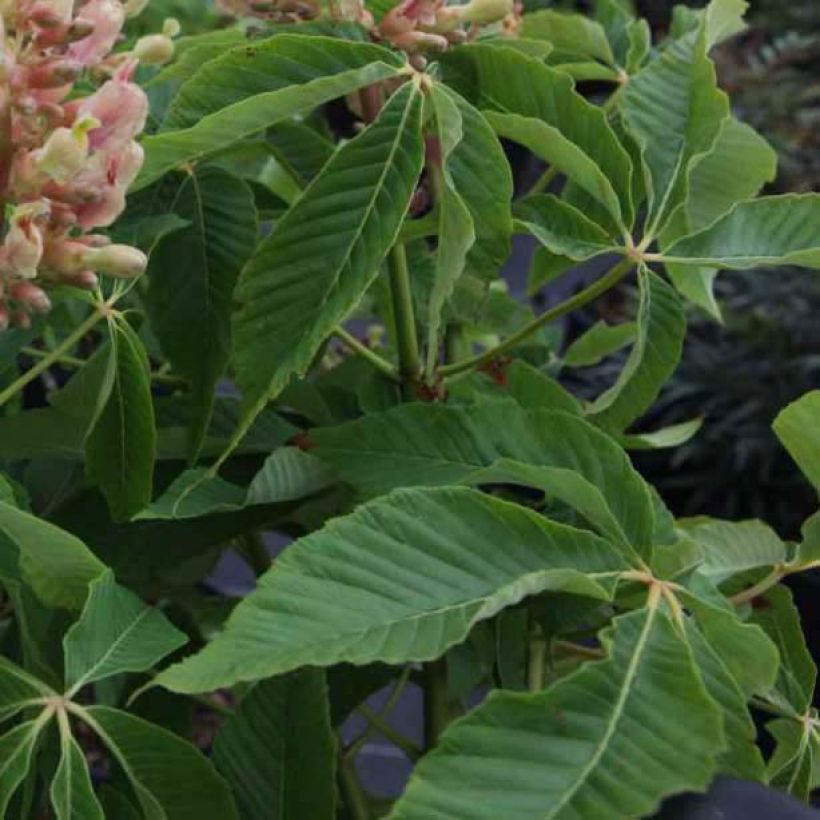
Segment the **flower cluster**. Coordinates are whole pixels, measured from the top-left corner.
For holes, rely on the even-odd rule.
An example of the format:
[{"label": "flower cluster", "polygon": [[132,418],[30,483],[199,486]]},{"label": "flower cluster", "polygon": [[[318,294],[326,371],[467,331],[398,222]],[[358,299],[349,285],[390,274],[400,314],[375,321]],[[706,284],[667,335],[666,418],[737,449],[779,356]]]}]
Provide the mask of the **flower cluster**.
[{"label": "flower cluster", "polygon": [[[134,138],[144,129],[149,104],[143,91],[131,81],[138,61],[161,63],[172,55],[173,24],[162,34],[142,38],[131,52],[113,52],[128,14],[141,12],[146,0],[0,0],[0,191],[5,207],[5,233],[0,249],[0,327],[30,325],[30,314],[47,312],[51,305],[45,287],[59,283],[87,289],[97,286],[97,272],[123,278],[141,274],[147,259],[138,249],[114,244],[95,230],[109,226],[125,208],[125,193],[141,167],[144,152]],[[83,97],[76,81],[92,81],[97,89]]]},{"label": "flower cluster", "polygon": [[319,0],[216,0],[215,4],[218,11],[228,16],[240,18],[245,17],[253,17],[281,22],[296,22],[312,19],[319,15]]}]

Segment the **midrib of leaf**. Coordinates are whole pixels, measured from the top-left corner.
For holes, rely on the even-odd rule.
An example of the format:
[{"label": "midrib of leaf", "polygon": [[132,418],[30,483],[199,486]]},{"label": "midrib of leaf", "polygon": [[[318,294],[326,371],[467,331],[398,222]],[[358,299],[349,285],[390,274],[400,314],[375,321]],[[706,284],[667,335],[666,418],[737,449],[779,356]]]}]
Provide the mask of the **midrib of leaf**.
[{"label": "midrib of leaf", "polygon": [[5,658],[0,655],[0,669],[5,674],[15,677],[25,683],[37,689],[46,696],[52,696],[57,694],[53,690],[41,681],[10,662]]},{"label": "midrib of leaf", "polygon": [[800,745],[795,755],[792,759],[794,763],[793,771],[788,783],[787,792],[791,793],[793,792],[802,767],[804,756],[811,756],[811,739],[812,727],[804,723],[801,738]]},{"label": "midrib of leaf", "polygon": [[[337,267],[330,284],[319,305],[325,305],[331,293],[338,284],[343,269],[347,263],[360,239],[365,227],[371,216],[378,196],[384,186],[384,182],[393,162],[400,145],[409,114],[415,100],[415,95],[419,93],[419,85],[413,80],[413,91],[409,96],[388,155],[387,161],[382,165],[382,169],[364,213],[364,217],[360,220],[357,228],[349,243],[347,251]],[[391,247],[402,228],[400,223],[390,243]],[[301,196],[305,196],[311,186],[307,187]],[[308,327],[305,332],[310,332]]]},{"label": "midrib of leaf", "polygon": [[630,694],[631,686],[635,679],[658,609],[658,602],[653,600],[648,603],[646,621],[634,649],[634,653],[630,661],[617,699],[605,732],[592,757],[579,773],[578,778],[546,817],[555,817],[561,809],[565,807],[583,785],[596,767],[605,753],[623,715],[627,699]]},{"label": "midrib of leaf", "polygon": [[66,694],[67,697],[73,697],[85,683],[98,669],[102,667],[130,634],[151,612],[151,608],[145,607],[130,624],[107,649],[95,664],[82,676],[77,681]]}]

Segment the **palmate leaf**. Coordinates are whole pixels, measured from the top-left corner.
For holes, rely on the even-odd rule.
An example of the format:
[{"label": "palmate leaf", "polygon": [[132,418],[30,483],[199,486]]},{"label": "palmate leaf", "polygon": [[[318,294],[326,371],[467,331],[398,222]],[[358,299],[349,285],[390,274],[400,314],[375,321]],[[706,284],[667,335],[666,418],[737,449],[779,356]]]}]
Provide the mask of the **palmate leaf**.
[{"label": "palmate leaf", "polygon": [[166,131],[145,138],[146,162],[132,190],[143,188],[174,168],[193,162],[279,122],[363,87],[399,75],[403,65],[401,58],[380,46],[346,41],[329,37],[282,34],[263,42],[242,45],[207,63],[182,86],[166,118]]},{"label": "palmate leaf", "polygon": [[413,81],[400,88],[386,104],[378,119],[356,138],[343,145],[288,212],[242,272],[235,295],[240,305],[234,319],[234,360],[237,379],[247,407],[255,408],[282,390],[292,375],[303,373],[332,329],[355,307],[379,271],[379,267],[397,235],[418,178],[422,165],[421,92]]},{"label": "palmate leaf", "polygon": [[143,345],[136,333],[126,321],[115,321],[110,326],[111,345],[114,351],[114,374],[108,399],[86,438],[87,471],[104,495],[114,520],[126,520],[149,503],[152,494],[154,461],[156,452],[156,433],[150,383],[150,365]]},{"label": "palmate leaf", "polygon": [[102,706],[91,706],[82,710],[82,718],[103,741],[129,781],[145,817],[160,820],[238,820],[238,814],[229,787],[210,762],[194,746],[168,731],[127,713]]},{"label": "palmate leaf", "polygon": [[0,722],[5,721],[20,711],[28,701],[55,695],[53,691],[38,679],[0,655]]},{"label": "palmate leaf", "polygon": [[619,104],[627,127],[640,146],[649,206],[646,233],[656,237],[672,213],[687,199],[690,173],[693,163],[712,148],[723,122],[729,115],[728,97],[717,87],[714,67],[707,55],[708,47],[706,25],[673,43],[661,55],[634,76],[619,96]]},{"label": "palmate leaf", "polygon": [[700,265],[743,270],[756,267],[788,264],[820,270],[820,241],[814,227],[820,217],[820,194],[805,194],[764,197],[739,203],[733,210],[699,233],[686,237],[673,244],[662,256],[664,261],[688,265]]},{"label": "palmate leaf", "polygon": [[491,124],[502,135],[525,145],[577,183],[593,201],[599,203],[608,219],[607,227],[620,237],[633,220],[630,186],[632,167],[631,161],[609,125],[604,113],[575,92],[572,80],[567,75],[523,54],[510,50],[475,44],[454,50],[442,59],[447,80],[485,112]]},{"label": "palmate leaf", "polygon": [[184,229],[176,231],[158,245],[151,255],[147,299],[151,321],[164,352],[176,371],[191,380],[193,416],[191,431],[191,461],[198,455],[210,420],[215,383],[223,375],[230,353],[230,320],[233,290],[240,270],[252,253],[256,242],[256,212],[252,190],[241,180],[217,167],[194,169],[185,176],[169,209],[188,223]]},{"label": "palmate leaf", "polygon": [[641,268],[638,277],[641,295],[637,324],[636,340],[625,365],[615,384],[596,399],[587,410],[588,418],[605,429],[621,433],[650,408],[666,381],[675,369],[680,358],[686,326],[685,316],[679,298],[675,292],[661,277],[645,268]]},{"label": "palmate leaf", "polygon": [[561,55],[571,55],[573,59],[583,58],[592,61],[599,61],[608,66],[614,66],[616,62],[606,32],[601,24],[584,15],[566,13],[553,10],[541,9],[522,17],[521,36],[550,42]]},{"label": "palmate leaf", "polygon": [[583,820],[623,820],[650,815],[664,796],[680,791],[705,789],[715,771],[715,759],[725,746],[718,707],[707,694],[688,649],[666,615],[655,606],[617,618],[612,629],[602,635],[610,656],[604,661],[588,664],[545,691],[531,694],[495,693],[467,717],[450,725],[436,749],[423,759],[390,816],[391,820],[426,820],[431,817],[471,820],[532,817]]},{"label": "palmate leaf", "polygon": [[585,518],[618,543],[641,552],[650,551],[653,522],[652,502],[645,484],[633,468],[624,452],[608,437],[580,419],[562,412],[528,411],[509,402],[494,402],[467,408],[408,404],[346,424],[314,432],[315,454],[333,467],[336,473],[364,495],[376,495],[398,486],[497,483],[512,483],[541,488],[578,510]]},{"label": "palmate leaf", "polygon": [[103,810],[95,794],[82,748],[66,728],[61,734],[60,749],[60,759],[50,787],[50,798],[57,820],[106,820]]},{"label": "palmate leaf", "polygon": [[67,632],[63,641],[65,660],[65,684],[74,693],[86,684],[125,672],[140,672],[148,669],[175,649],[187,642],[187,636],[174,627],[159,610],[148,606],[130,590],[117,585],[111,570],[107,570],[91,583],[87,602],[80,617]]},{"label": "palmate leaf", "polygon": [[768,778],[772,786],[781,788],[804,802],[808,802],[812,792],[820,783],[820,735],[816,723],[785,719],[777,719],[766,724],[766,731],[776,740],[777,745],[767,765]]},{"label": "palmate leaf", "polygon": [[242,817],[248,820],[315,820],[334,817],[336,799],[334,786],[336,747],[330,724],[327,688],[323,671],[307,669],[259,682],[242,700],[237,711],[220,729],[214,742],[213,757],[216,766],[232,786]]},{"label": "palmate leaf", "polygon": [[468,489],[448,488],[398,491],[358,508],[352,515],[333,520],[321,530],[300,540],[283,553],[249,596],[237,606],[221,634],[200,653],[160,673],[155,682],[174,691],[197,692],[287,672],[303,666],[433,659],[466,637],[473,625],[531,594],[547,590],[558,590],[605,599],[609,596],[616,574],[628,565],[618,549],[590,533],[553,522],[526,509]]},{"label": "palmate leaf", "polygon": [[331,473],[318,459],[295,448],[279,448],[269,456],[249,486],[245,488],[226,481],[218,476],[211,476],[206,469],[188,470],[178,477],[163,495],[137,516],[137,520],[193,518],[220,512],[235,512],[247,506],[281,503],[301,499],[316,494],[330,485],[333,480]]},{"label": "palmate leaf", "polygon": [[0,735],[0,816],[7,817],[8,806],[16,790],[27,774],[31,765],[33,753],[44,722],[36,720],[31,720],[20,724]]},{"label": "palmate leaf", "polygon": [[7,565],[19,570],[19,574],[41,600],[48,605],[74,610],[82,608],[87,596],[88,584],[104,571],[105,567],[79,539],[52,524],[4,503],[0,503],[0,571],[4,572]]}]

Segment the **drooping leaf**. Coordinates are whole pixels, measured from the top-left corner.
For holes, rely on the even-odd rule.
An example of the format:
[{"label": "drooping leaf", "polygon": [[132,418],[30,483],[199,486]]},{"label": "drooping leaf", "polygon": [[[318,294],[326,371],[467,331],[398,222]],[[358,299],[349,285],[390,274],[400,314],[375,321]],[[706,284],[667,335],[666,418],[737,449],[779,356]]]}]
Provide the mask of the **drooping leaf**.
[{"label": "drooping leaf", "polygon": [[89,433],[86,442],[87,469],[94,481],[98,483],[115,520],[126,520],[145,506],[151,500],[156,443],[156,433],[150,383],[150,365],[143,345],[136,333],[126,321],[116,321],[111,328],[111,341],[115,357],[114,377],[107,403]]},{"label": "drooping leaf", "polygon": [[152,325],[164,351],[175,371],[191,380],[193,415],[191,453],[192,461],[199,452],[210,419],[215,384],[225,371],[230,351],[230,320],[233,290],[240,270],[252,253],[256,240],[256,213],[252,192],[244,182],[219,168],[192,169],[180,186],[170,208],[189,224],[160,243],[151,256],[147,297]]},{"label": "drooping leaf", "polygon": [[697,159],[711,149],[729,112],[729,104],[726,96],[717,86],[714,67],[707,55],[708,47],[706,27],[701,28],[674,42],[655,60],[651,62],[633,77],[620,94],[619,101],[628,128],[639,144],[644,164],[644,172],[649,208],[646,233],[656,237],[672,213],[687,200],[691,170]]},{"label": "drooping leaf", "polygon": [[224,631],[198,654],[160,673],[156,682],[174,691],[206,691],[223,685],[279,674],[304,666],[433,659],[466,637],[472,625],[531,594],[552,588],[606,599],[606,580],[627,564],[617,549],[590,533],[554,523],[521,507],[466,489],[420,489],[397,491],[359,508],[351,515],[331,521],[324,529],[304,538],[286,550],[229,618]]},{"label": "drooping leaf", "polygon": [[220,728],[215,740],[213,754],[215,765],[232,786],[242,817],[248,820],[316,820],[335,816],[335,791],[334,787],[336,746],[330,727],[327,688],[323,673],[318,670],[301,670],[260,682],[242,700],[236,713]]},{"label": "drooping leaf", "polygon": [[242,45],[207,63],[182,86],[166,118],[166,131],[145,138],[146,162],[132,190],[143,188],[174,168],[193,162],[279,122],[360,88],[397,75],[403,64],[398,56],[379,46],[325,37],[283,34],[260,43]]},{"label": "drooping leaf", "polygon": [[583,367],[598,364],[601,360],[631,343],[635,338],[637,327],[634,322],[628,322],[616,325],[609,325],[603,320],[595,324],[568,347],[563,356],[563,362],[565,366],[574,367]]},{"label": "drooping leaf", "polygon": [[0,568],[6,561],[17,562],[21,576],[43,602],[52,606],[75,610],[81,608],[87,596],[88,584],[104,571],[105,567],[79,539],[50,523],[4,503],[0,503]]},{"label": "drooping leaf", "polygon": [[371,127],[341,147],[292,208],[287,213],[242,272],[236,294],[240,306],[234,320],[234,358],[237,378],[247,406],[253,408],[280,392],[292,375],[303,373],[334,326],[354,308],[379,271],[379,267],[395,239],[421,170],[421,95],[416,83],[408,83],[395,93]]},{"label": "drooping leaf", "polygon": [[339,476],[365,495],[374,495],[401,486],[507,482],[540,487],[578,510],[608,536],[641,551],[650,548],[653,517],[649,492],[623,452],[613,441],[577,417],[562,413],[526,410],[510,403],[492,403],[466,408],[408,404],[340,426],[314,432],[315,454],[333,466]]},{"label": "drooping leaf", "polygon": [[102,706],[91,706],[83,710],[83,718],[101,738],[130,781],[145,816],[170,820],[238,820],[238,815],[229,787],[209,761],[194,746],[168,731],[127,713]]},{"label": "drooping leaf", "polygon": [[91,583],[89,595],[80,618],[67,632],[63,641],[65,657],[65,683],[70,690],[77,691],[84,685],[121,673],[145,671],[171,652],[186,643],[187,636],[174,627],[158,609],[149,606],[129,590],[116,584],[112,571],[107,570]]},{"label": "drooping leaf", "polygon": [[592,200],[598,202],[609,216],[608,227],[619,235],[633,222],[630,187],[631,161],[609,125],[603,112],[576,93],[571,77],[519,52],[474,44],[452,51],[442,60],[448,81],[486,113],[492,125],[505,136],[523,143],[578,184]]},{"label": "drooping leaf", "polygon": [[766,731],[775,738],[777,745],[767,765],[768,778],[772,786],[781,788],[803,802],[808,802],[812,791],[817,788],[819,779],[818,764],[820,760],[820,735],[814,722],[788,719],[777,719],[766,724]]},{"label": "drooping leaf", "polygon": [[15,792],[27,774],[31,765],[33,752],[40,732],[43,727],[43,721],[32,720],[20,724],[0,736],[0,816],[6,817],[8,806]]},{"label": "drooping leaf", "polygon": [[247,489],[240,487],[217,476],[210,476],[205,469],[189,470],[179,476],[162,496],[137,516],[137,520],[194,518],[214,513],[237,511],[247,506],[282,503],[308,497],[328,487],[333,482],[329,470],[314,457],[295,448],[279,448],[270,455]]},{"label": "drooping leaf", "polygon": [[755,623],[762,627],[776,645],[780,654],[780,663],[775,685],[769,696],[782,706],[793,711],[796,716],[804,716],[812,703],[817,677],[817,670],[805,642],[799,614],[793,602],[791,593],[785,586],[779,585],[769,590],[753,610],[752,618]]},{"label": "drooping leaf", "polygon": [[[423,759],[390,816],[391,820],[421,820],[438,815],[453,820],[475,820],[522,817],[626,820],[651,814],[664,796],[680,791],[705,789],[714,774],[717,756],[725,746],[718,708],[706,692],[686,646],[665,614],[654,607],[621,616],[603,637],[610,658],[587,665],[543,692],[531,694],[497,692],[467,717],[450,725],[436,749]],[[669,716],[686,714],[685,722]]]},{"label": "drooping leaf", "polygon": [[820,194],[791,195],[765,197],[740,203],[733,210],[699,233],[686,237],[673,244],[663,255],[663,260],[684,265],[695,265],[744,270],[750,268],[789,264],[820,270],[820,240],[813,228],[820,215]]},{"label": "drooping leaf", "polygon": [[615,384],[596,399],[588,409],[589,418],[606,429],[622,432],[652,406],[662,387],[677,365],[681,354],[686,322],[680,301],[674,290],[659,276],[643,267],[639,272],[641,297],[637,322],[637,337],[626,363]]},{"label": "drooping leaf", "polygon": [[60,759],[50,787],[50,798],[57,820],[105,820],[102,807],[95,795],[83,750],[70,733],[65,732],[61,735],[60,748]]},{"label": "drooping leaf", "polygon": [[601,62],[610,66],[615,65],[615,59],[604,29],[599,23],[584,15],[567,13],[548,9],[542,9],[526,15],[522,18],[521,35],[526,38],[542,39],[551,43],[558,52]]},{"label": "drooping leaf", "polygon": [[599,225],[588,218],[576,208],[551,194],[536,194],[516,203],[515,214],[517,226],[530,234],[552,253],[577,261],[582,261],[614,251],[613,241]]},{"label": "drooping leaf", "polygon": [[820,428],[817,421],[820,416],[820,391],[811,391],[782,410],[772,424],[773,429],[782,444],[814,487],[820,489]]}]

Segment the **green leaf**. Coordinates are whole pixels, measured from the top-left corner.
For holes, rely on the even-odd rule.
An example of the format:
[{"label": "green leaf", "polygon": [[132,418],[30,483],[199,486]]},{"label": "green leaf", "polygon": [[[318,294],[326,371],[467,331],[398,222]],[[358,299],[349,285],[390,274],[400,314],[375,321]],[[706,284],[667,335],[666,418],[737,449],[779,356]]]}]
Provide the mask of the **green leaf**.
[{"label": "green leaf", "polygon": [[374,495],[399,486],[492,483],[514,483],[541,488],[578,510],[606,536],[644,552],[650,548],[653,522],[652,503],[646,485],[634,470],[625,454],[610,438],[579,418],[563,413],[536,410],[530,413],[511,403],[494,402],[469,408],[456,408],[437,405],[408,404],[333,428],[314,431],[315,455],[329,463],[340,477],[365,495]]},{"label": "green leaf", "polygon": [[107,570],[90,584],[89,596],[80,618],[67,632],[63,641],[65,657],[65,682],[70,691],[76,692],[86,684],[125,672],[139,672],[147,670],[171,652],[187,642],[187,636],[174,627],[158,609],[146,605],[134,593],[116,584],[111,570]]},{"label": "green leaf", "polygon": [[804,716],[812,704],[817,677],[817,670],[806,645],[799,614],[793,602],[791,593],[785,586],[779,585],[769,590],[753,610],[752,618],[755,623],[762,627],[776,645],[780,654],[780,665],[778,669],[777,680],[772,691],[768,696],[782,707],[791,710],[797,716]]},{"label": "green leaf", "polygon": [[607,227],[620,236],[633,220],[630,186],[632,170],[631,161],[609,125],[605,114],[574,91],[571,77],[517,51],[473,44],[452,51],[442,59],[448,81],[486,112],[491,124],[505,136],[521,142],[574,181],[594,200],[604,207],[609,216]]},{"label": "green leaf", "polygon": [[288,548],[234,611],[223,632],[200,653],[162,672],[155,681],[173,691],[197,692],[282,673],[304,666],[433,659],[466,637],[473,625],[532,594],[552,588],[603,599],[610,595],[605,582],[627,565],[617,549],[590,533],[552,522],[524,508],[465,489],[402,490],[361,507]]},{"label": "green leaf", "polygon": [[159,820],[238,820],[238,815],[228,786],[206,758],[192,745],[166,730],[124,712],[101,706],[83,708],[82,717],[101,738],[130,781],[145,816]]},{"label": "green leaf", "polygon": [[86,440],[87,471],[104,494],[114,520],[126,520],[150,502],[153,484],[153,472],[156,447],[156,433],[150,383],[150,367],[145,350],[138,336],[126,321],[117,321],[111,327],[111,343],[114,349],[116,366],[110,396]]},{"label": "green leaf", "polygon": [[598,60],[610,66],[615,65],[615,59],[604,29],[599,23],[582,14],[571,14],[559,11],[542,9],[526,15],[522,18],[521,33],[522,37],[549,41],[558,52],[579,56],[593,61]]},{"label": "green leaf", "polygon": [[25,705],[29,701],[55,695],[53,691],[38,679],[6,658],[0,655],[0,722],[7,720],[19,712]]},{"label": "green leaf", "polygon": [[691,440],[703,426],[703,418],[697,418],[669,426],[655,431],[623,436],[619,438],[620,443],[629,450],[665,449],[677,447]]},{"label": "green leaf", "polygon": [[686,325],[685,318],[680,301],[674,290],[659,276],[643,267],[638,274],[641,295],[637,325],[637,338],[629,357],[615,384],[596,399],[588,409],[589,418],[606,429],[621,432],[650,408],[665,383],[676,367],[681,354]]},{"label": "green leaf", "polygon": [[798,546],[796,554],[793,563],[799,566],[804,566],[814,565],[820,561],[820,513],[816,513],[805,521],[801,527],[801,531],[802,539]]},{"label": "green leaf", "polygon": [[[552,253],[577,261],[582,261],[614,251],[613,242],[602,228],[571,205],[551,194],[538,194],[527,197],[517,203],[515,208],[516,226],[530,234]],[[500,115],[489,115],[492,122],[496,122]]]},{"label": "green leaf", "polygon": [[382,47],[327,37],[281,34],[264,42],[242,45],[207,63],[182,86],[168,113],[165,132],[143,138],[147,160],[132,190],[140,190],[172,169],[198,160],[218,150],[285,120],[363,87],[398,75],[402,67],[401,58]]},{"label": "green leaf", "polygon": [[260,682],[242,700],[237,711],[220,729],[215,740],[213,754],[215,764],[232,786],[242,817],[248,820],[316,820],[335,817],[335,776],[336,744],[330,726],[327,689],[323,673],[318,670],[300,670],[295,672]]},{"label": "green leaf", "polygon": [[662,255],[663,261],[687,265],[702,265],[740,270],[789,264],[820,270],[820,239],[812,227],[820,217],[820,194],[791,195],[765,197],[739,203],[733,210],[702,231],[677,241]]},{"label": "green leaf", "polygon": [[230,318],[233,292],[240,270],[252,253],[256,242],[256,213],[252,191],[244,182],[217,167],[195,169],[184,178],[170,209],[189,224],[185,229],[176,231],[159,244],[151,256],[147,300],[152,324],[163,350],[176,372],[191,380],[194,415],[192,427],[191,460],[195,460],[206,433],[212,410],[215,384],[225,371],[231,348]]},{"label": "green leaf", "polygon": [[94,792],[87,766],[84,752],[68,731],[61,734],[61,750],[60,759],[50,789],[50,798],[57,820],[106,820],[102,808]]},{"label": "green leaf", "polygon": [[87,596],[88,584],[105,570],[105,567],[79,539],[51,524],[7,504],[0,503],[0,566],[4,566],[7,561],[18,563],[21,576],[43,602],[52,606],[75,610],[82,608]]},{"label": "green leaf", "polygon": [[748,570],[763,567],[771,567],[785,562],[787,555],[785,544],[769,526],[759,520],[751,520],[736,522],[705,518],[697,518],[678,522],[685,533],[699,545],[704,560],[699,568],[700,572],[719,581]]},{"label": "green leaf", "polygon": [[783,789],[803,802],[808,802],[812,791],[818,786],[818,760],[820,760],[820,738],[815,723],[786,719],[777,719],[766,724],[766,730],[775,738],[777,745],[767,767],[769,780],[772,785]]},{"label": "green leaf", "polygon": [[292,375],[306,372],[321,344],[334,328],[355,307],[379,271],[379,266],[396,238],[422,166],[421,95],[416,83],[408,83],[395,93],[372,126],[341,147],[286,215],[278,222],[270,236],[242,272],[236,294],[240,307],[234,318],[234,356],[237,379],[248,407],[260,406],[281,391]]},{"label": "green leaf", "polygon": [[[606,660],[588,664],[545,691],[533,694],[495,693],[468,716],[450,725],[436,748],[417,767],[405,793],[389,816],[393,820],[424,820],[431,817],[476,820],[525,817],[623,820],[651,815],[663,797],[677,792],[705,789],[714,774],[717,756],[725,746],[718,709],[706,692],[686,646],[665,614],[653,607],[620,617],[602,639],[610,654]],[[685,714],[685,721],[673,718]]]},{"label": "green leaf", "polygon": [[442,311],[466,265],[467,255],[476,238],[472,217],[450,168],[450,158],[464,137],[461,109],[468,104],[441,84],[435,83],[429,96],[434,118],[435,128],[432,137],[428,137],[428,152],[432,144],[431,172],[438,212],[438,242],[435,255],[435,275],[428,303],[427,318],[427,373],[433,373],[439,354]]},{"label": "green leaf", "polygon": [[23,723],[4,733],[0,738],[0,816],[7,817],[8,806],[16,790],[27,774],[31,765],[34,749],[41,730],[44,724],[42,720],[34,720]]},{"label": "green leaf", "polygon": [[317,493],[332,484],[332,478],[326,467],[314,457],[296,448],[279,448],[268,457],[248,488],[243,488],[210,474],[204,469],[189,470],[180,475],[162,496],[137,516],[137,520],[152,519],[187,519],[215,513],[236,511],[248,506],[280,503],[302,499]]},{"label": "green leaf", "polygon": [[707,55],[706,30],[702,28],[671,44],[660,56],[636,74],[621,92],[619,102],[628,128],[639,144],[643,161],[649,208],[646,232],[648,236],[657,236],[672,213],[687,200],[691,170],[697,159],[711,149],[729,112],[728,98],[717,86],[714,67]]},{"label": "green leaf", "polygon": [[772,425],[775,433],[782,444],[814,487],[820,490],[820,426],[817,421],[820,416],[820,391],[811,391],[789,405],[779,413]]},{"label": "green leaf", "polygon": [[568,347],[563,356],[563,365],[571,367],[582,367],[596,365],[603,359],[621,349],[634,341],[638,326],[633,322],[627,322],[616,325],[608,325],[603,319],[595,324]]}]

